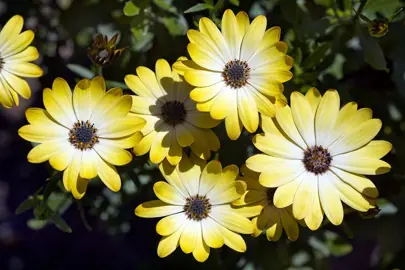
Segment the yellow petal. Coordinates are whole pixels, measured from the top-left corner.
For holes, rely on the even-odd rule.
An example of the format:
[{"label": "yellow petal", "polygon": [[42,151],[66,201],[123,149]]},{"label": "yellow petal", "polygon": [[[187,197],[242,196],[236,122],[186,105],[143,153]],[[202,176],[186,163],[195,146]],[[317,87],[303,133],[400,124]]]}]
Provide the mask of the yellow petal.
[{"label": "yellow petal", "polygon": [[289,206],[293,203],[294,197],[299,186],[306,173],[303,173],[293,181],[291,181],[288,183],[284,185],[277,188],[274,195],[273,200],[274,205],[279,208],[283,208]]},{"label": "yellow petal", "polygon": [[235,165],[229,165],[224,168],[223,167],[222,173],[219,179],[218,178],[215,185],[212,189],[207,196],[211,197],[209,198],[214,198],[218,197],[224,192],[235,186],[235,181],[236,179],[239,175],[239,170],[237,166]]},{"label": "yellow petal", "polygon": [[[192,29],[191,29],[187,31],[187,35],[191,43],[198,45],[202,48],[204,48],[212,57],[214,59],[218,62],[223,64],[223,67],[226,63],[224,59],[224,58],[219,50],[215,44],[213,40],[212,40],[206,35],[196,30]],[[193,66],[189,65],[189,61],[185,60],[187,61],[182,61],[183,65],[185,64],[187,69],[188,68],[193,68]],[[180,67],[180,69],[185,69],[183,68]],[[178,65],[177,70],[179,67],[179,66]]]},{"label": "yellow petal", "polygon": [[134,146],[133,150],[136,155],[138,156],[146,154],[150,150],[151,146],[154,141],[157,134],[156,132],[152,132],[150,133],[141,139],[141,140],[138,144]]},{"label": "yellow petal", "polygon": [[277,26],[273,26],[275,27],[272,27],[265,32],[263,38],[257,51],[261,51],[273,46],[280,40],[281,30],[281,28]]},{"label": "yellow petal", "polygon": [[62,171],[66,169],[71,162],[73,157],[74,152],[74,148],[72,147],[67,147],[63,149],[65,151],[62,151],[52,156],[49,160],[50,165],[55,169],[59,171]]},{"label": "yellow petal", "polygon": [[42,143],[36,146],[29,152],[27,157],[29,162],[34,163],[40,163],[46,161],[54,155],[59,153],[59,152],[63,151],[64,148],[71,147],[70,143],[66,140],[51,140],[53,141],[48,141],[44,143]]},{"label": "yellow petal", "polygon": [[356,127],[353,128],[350,133],[348,133],[341,137],[334,143],[328,148],[329,151],[333,156],[355,150],[367,144],[377,135],[381,128],[382,124],[381,120],[377,119],[370,119]]},{"label": "yellow petal", "polygon": [[141,97],[145,97],[149,98],[156,99],[156,98],[148,88],[146,88],[146,87],[140,79],[139,77],[131,74],[125,76],[124,80],[127,86],[136,94]]},{"label": "yellow petal", "polygon": [[219,178],[221,177],[222,169],[221,163],[218,161],[214,160],[207,163],[207,164],[203,170],[200,179],[199,188],[199,192],[198,190],[199,195],[205,196],[215,185]]},{"label": "yellow petal", "polygon": [[176,169],[179,174],[181,180],[188,193],[190,196],[194,196],[198,194],[199,182],[200,181],[201,169],[199,166],[192,163],[190,161],[186,156],[184,156]]},{"label": "yellow petal", "polygon": [[95,178],[97,175],[97,156],[96,158],[97,153],[92,150],[88,150],[90,151],[83,151],[80,172],[80,177],[84,178],[89,179]]},{"label": "yellow petal", "polygon": [[43,72],[41,68],[35,64],[28,62],[6,62],[3,67],[5,70],[18,76],[34,78],[39,77],[43,75]]},{"label": "yellow petal", "polygon": [[226,42],[224,37],[215,24],[209,19],[205,17],[204,17],[200,19],[199,24],[199,28],[200,32],[204,34],[210,38],[215,44],[218,49],[221,53],[225,62],[229,62],[232,58]]},{"label": "yellow petal", "polygon": [[209,113],[195,112],[189,112],[186,117],[186,121],[198,127],[208,129],[208,128],[212,128],[216,126],[221,122],[217,120],[215,120],[211,117]]},{"label": "yellow petal", "polygon": [[179,124],[177,125],[176,125],[175,129],[177,140],[180,146],[185,147],[190,146],[195,140],[193,136],[189,130],[183,124]]},{"label": "yellow petal", "polygon": [[233,97],[231,100],[230,96],[235,95],[237,94],[227,87],[226,87],[214,98],[214,102],[212,105],[211,109],[210,114],[213,119],[220,120],[224,119],[228,114],[229,110],[229,108],[233,99]]},{"label": "yellow petal", "polygon": [[352,152],[337,156],[337,157],[358,158],[366,158],[379,159],[383,157],[388,153],[390,152],[392,148],[392,144],[389,142],[381,140],[374,140],[372,141],[361,148]]},{"label": "yellow petal", "polygon": [[202,232],[201,228],[197,231],[197,235],[195,237],[197,241],[195,247],[193,251],[193,257],[199,262],[203,262],[207,260],[209,256],[210,250],[209,246],[207,245],[203,239]]},{"label": "yellow petal", "polygon": [[187,46],[187,50],[189,53],[192,60],[200,66],[206,69],[219,72],[223,71],[225,65],[222,60],[223,59],[218,58],[211,50],[207,49],[208,48],[195,43],[189,43]]},{"label": "yellow petal", "polygon": [[238,111],[237,96],[235,95],[229,95],[228,110],[228,114],[226,118],[225,119],[225,124],[226,130],[228,137],[232,140],[237,140],[242,132],[243,126],[242,122],[239,117]]},{"label": "yellow petal", "polygon": [[221,83],[217,83],[210,86],[199,88],[194,88],[190,93],[190,98],[195,101],[198,102],[205,102],[213,98],[218,95],[219,92],[225,87],[225,83],[219,82]]},{"label": "yellow petal", "polygon": [[103,141],[103,143],[108,145],[125,149],[134,147],[136,144],[140,142],[143,137],[141,132],[137,132],[132,135],[127,136],[114,139],[107,139],[109,140],[101,139],[99,139]]},{"label": "yellow petal", "polygon": [[217,196],[212,196],[209,191],[207,196],[210,197],[210,202],[213,204],[223,204],[232,202],[240,198],[244,193],[246,189],[246,184],[242,181],[235,181],[235,186],[228,189],[221,193],[215,195]]},{"label": "yellow petal", "polygon": [[97,172],[100,178],[105,185],[111,190],[115,192],[118,192],[121,188],[121,181],[120,177],[118,173],[113,165],[109,164],[97,156],[98,163],[97,166]]},{"label": "yellow petal", "polygon": [[181,159],[183,154],[182,147],[179,145],[175,136],[172,136],[172,142],[168,152],[168,156],[166,157],[170,164],[174,166],[175,166],[179,163]]},{"label": "yellow petal", "polygon": [[7,81],[11,87],[15,91],[21,96],[26,99],[27,99],[31,97],[31,92],[29,84],[23,79],[19,77],[14,75],[15,74],[10,73],[3,69],[2,74]]},{"label": "yellow petal", "polygon": [[212,207],[211,211],[209,214],[213,219],[223,226],[233,231],[238,233],[251,234],[253,231],[253,226],[250,220],[243,216],[239,214],[228,205],[217,205]]},{"label": "yellow petal", "polygon": [[238,89],[237,102],[238,100],[238,112],[241,120],[245,128],[251,133],[255,132],[257,130],[259,122],[259,118],[258,111],[256,104],[256,103],[250,92],[246,89],[240,88],[242,89]]},{"label": "yellow petal", "polygon": [[184,226],[182,226],[182,227],[172,234],[171,235],[162,237],[158,245],[157,253],[160,258],[162,258],[166,257],[172,253],[174,252],[178,245],[181,234],[183,230]]},{"label": "yellow petal", "polygon": [[61,95],[61,91],[53,91],[47,88],[43,92],[43,100],[45,107],[49,113],[55,120],[69,129],[73,127],[73,124],[77,121],[73,111],[72,105],[72,101],[65,98]]},{"label": "yellow petal", "polygon": [[258,111],[262,114],[267,116],[274,117],[275,115],[275,109],[274,105],[270,100],[270,99],[259,92],[258,92],[249,85],[246,87],[252,90],[251,91],[252,96],[254,99],[257,106]]},{"label": "yellow petal", "polygon": [[180,246],[183,252],[187,254],[192,253],[195,248],[199,239],[197,237],[202,238],[201,233],[201,222],[192,220],[189,220],[187,224],[184,228],[180,238]]},{"label": "yellow petal", "polygon": [[157,197],[161,200],[167,203],[175,205],[180,205],[184,206],[186,204],[186,200],[185,199],[181,193],[177,192],[175,188],[165,182],[161,181],[160,182],[156,182],[153,187],[153,189]]},{"label": "yellow petal", "polygon": [[216,98],[213,98],[205,102],[199,103],[196,104],[196,107],[198,111],[205,112],[210,112],[210,111],[212,107],[212,106],[216,100]]},{"label": "yellow petal", "polygon": [[18,53],[13,55],[10,55],[7,59],[8,62],[19,61],[29,62],[32,61],[37,60],[39,57],[38,49],[33,46],[30,46]]},{"label": "yellow petal", "polygon": [[65,128],[61,126],[56,124],[52,124],[48,123],[48,125],[44,124],[40,125],[25,125],[18,130],[19,137],[20,136],[26,140],[39,143],[46,142],[52,140],[64,139],[68,140],[69,131]]},{"label": "yellow petal", "polygon": [[76,115],[78,120],[86,121],[90,119],[92,113],[94,108],[104,95],[104,90],[98,83],[99,80],[105,81],[101,77],[97,77],[91,81],[87,79],[82,80],[76,84],[73,94],[73,103]]},{"label": "yellow petal", "polygon": [[240,39],[244,39],[243,38],[250,24],[250,20],[248,15],[246,12],[242,11],[240,11],[236,16],[238,27]]},{"label": "yellow petal", "polygon": [[172,75],[172,71],[169,64],[166,60],[162,59],[158,59],[155,65],[156,75],[156,76],[158,82],[161,87],[162,92],[164,92],[169,100],[173,100],[175,98],[173,94],[174,94],[174,88]]},{"label": "yellow petal", "polygon": [[2,50],[7,47],[11,45],[9,44],[12,43],[22,30],[23,24],[24,21],[22,16],[18,15],[15,15],[11,18],[10,18],[0,31],[0,45]]},{"label": "yellow petal", "polygon": [[315,196],[314,191],[316,191],[316,185],[318,185],[318,177],[312,173],[308,173],[306,177],[302,181],[295,194],[293,204],[293,215],[297,220],[301,220],[305,218],[309,211],[313,201],[313,196]]},{"label": "yellow petal", "polygon": [[212,219],[210,218],[206,218],[201,221],[202,233],[204,242],[210,247],[213,248],[218,248],[222,247],[224,243],[224,239],[222,235],[221,231],[218,227],[222,226],[220,225]]},{"label": "yellow petal", "polygon": [[314,115],[315,115],[317,108],[321,100],[322,96],[316,88],[313,87],[309,89],[305,96],[305,97],[311,106],[313,114]]},{"label": "yellow petal", "polygon": [[249,26],[244,37],[241,45],[240,58],[241,59],[245,61],[249,60],[253,53],[255,53],[257,49],[260,45],[260,43],[263,38],[266,29],[267,23],[266,17],[261,15],[258,15],[252,22]]},{"label": "yellow petal", "polygon": [[271,134],[271,133],[258,134],[254,137],[252,141],[256,148],[268,155],[276,157],[283,159],[288,159],[301,160],[304,155],[304,151],[300,148],[294,144],[290,142],[287,138]]},{"label": "yellow petal", "polygon": [[315,123],[316,145],[324,145],[328,137],[332,131],[339,113],[340,103],[339,93],[335,90],[328,90],[324,95],[321,100],[316,113],[315,119]]},{"label": "yellow petal", "polygon": [[6,49],[2,49],[2,55],[3,59],[7,59],[10,56],[18,53],[28,47],[33,40],[34,38],[34,32],[31,30],[27,30],[18,35],[13,42],[8,45]]},{"label": "yellow petal", "polygon": [[293,140],[293,142],[303,149],[306,149],[307,146],[299,133],[294,123],[291,110],[290,107],[286,106],[285,107],[279,108],[276,112],[276,116],[277,122],[281,127],[284,132]]},{"label": "yellow petal", "polygon": [[294,122],[299,132],[307,144],[307,145],[311,146],[315,145],[314,121],[312,109],[310,104],[301,93],[297,92],[293,92],[291,95],[291,110]]},{"label": "yellow petal", "polygon": [[158,222],[156,226],[156,232],[162,236],[166,236],[170,235],[178,230],[187,220],[186,215],[183,213],[179,213],[171,215],[165,217]]},{"label": "yellow petal", "polygon": [[228,9],[224,12],[222,19],[221,27],[223,35],[229,48],[230,52],[232,58],[237,59],[239,58],[239,55],[242,38],[243,36],[239,35],[239,28],[237,20],[232,10]]},{"label": "yellow petal", "polygon": [[183,206],[171,205],[163,202],[159,200],[152,200],[154,201],[149,201],[137,206],[135,210],[135,214],[140,217],[148,218],[152,218],[166,216],[178,213],[183,211]]},{"label": "yellow petal", "polygon": [[148,68],[141,66],[136,69],[136,71],[138,76],[147,89],[151,92],[156,99],[160,98],[165,101],[166,99],[165,94],[162,90],[157,81],[157,79],[154,72]]},{"label": "yellow petal", "polygon": [[172,138],[171,136],[172,135],[167,132],[159,132],[154,139],[154,140],[151,146],[150,154],[150,158],[153,163],[157,164],[161,162],[168,154],[169,149]]},{"label": "yellow petal", "polygon": [[330,178],[333,177],[332,172],[326,172],[326,173],[319,175],[319,193],[321,205],[323,210],[324,210],[325,214],[332,224],[336,225],[340,225],[342,223],[344,214],[343,211],[343,207],[338,194],[336,190],[331,182]]},{"label": "yellow petal", "polygon": [[87,188],[89,180],[79,177],[75,183],[74,182],[71,188],[72,195],[73,195],[75,199],[79,200],[80,199],[85,195]]},{"label": "yellow petal", "polygon": [[373,198],[377,198],[379,194],[377,189],[373,182],[367,178],[362,175],[353,174],[337,168],[332,166],[331,170],[343,181],[347,184],[349,185],[359,192],[368,197]]},{"label": "yellow petal", "polygon": [[317,190],[314,190],[314,194],[312,204],[308,213],[305,218],[305,223],[308,227],[310,229],[313,231],[318,229],[322,223],[324,213],[321,206],[319,194],[319,184],[313,186]]},{"label": "yellow petal", "polygon": [[107,162],[113,165],[121,166],[127,164],[132,160],[132,156],[130,152],[118,147],[116,147],[106,144],[103,143],[103,141],[101,141],[94,146],[94,150]]},{"label": "yellow petal", "polygon": [[136,117],[126,117],[124,118],[117,119],[104,123],[99,129],[97,133],[99,137],[104,138],[114,138],[125,137],[133,134],[138,131],[144,126],[145,122],[142,118]]},{"label": "yellow petal", "polygon": [[282,225],[290,241],[295,241],[298,239],[299,235],[299,228],[297,222],[289,213],[286,209],[281,209],[283,210],[279,210],[279,211],[281,218]]},{"label": "yellow petal", "polygon": [[244,239],[238,234],[231,231],[225,227],[221,226],[217,226],[220,230],[224,240],[225,245],[238,252],[245,252],[247,248]]},{"label": "yellow petal", "polygon": [[216,72],[212,71],[197,69],[192,69],[194,70],[190,70],[186,71],[184,77],[187,82],[192,85],[198,87],[207,87],[218,83],[222,81],[222,76],[220,72]]}]

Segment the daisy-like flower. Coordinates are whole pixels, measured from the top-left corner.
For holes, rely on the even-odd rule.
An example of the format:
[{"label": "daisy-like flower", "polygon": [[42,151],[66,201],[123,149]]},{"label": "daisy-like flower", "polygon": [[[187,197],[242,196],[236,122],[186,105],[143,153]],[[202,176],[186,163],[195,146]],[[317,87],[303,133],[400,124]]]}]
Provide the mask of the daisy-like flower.
[{"label": "daisy-like flower", "polygon": [[243,176],[240,180],[244,181],[247,185],[247,189],[240,199],[233,202],[233,205],[237,207],[238,212],[249,218],[253,217],[252,221],[254,226],[253,236],[258,237],[263,231],[266,235],[269,241],[278,241],[282,235],[283,229],[287,235],[288,239],[292,241],[298,240],[299,232],[298,222],[293,218],[291,207],[281,208],[275,207],[273,203],[274,189],[267,188],[261,185],[258,180],[259,174],[250,170],[244,165],[241,169]]},{"label": "daisy-like flower", "polygon": [[111,191],[119,191],[121,187],[121,180],[114,165],[124,165],[132,161],[132,153],[123,149],[132,147],[143,137],[139,131],[145,124],[144,120],[137,117],[129,116],[129,111],[132,105],[132,97],[124,95],[120,88],[112,88],[106,92],[106,86],[103,77],[97,77],[91,80],[83,79],[75,87],[73,93],[66,81],[61,78],[54,79],[52,89],[46,88],[43,93],[43,100],[46,110],[39,108],[30,108],[25,112],[29,124],[20,128],[18,132],[21,137],[31,142],[40,143],[28,153],[28,161],[34,163],[40,163],[48,160],[52,167],[63,172],[63,183],[67,191],[71,191],[76,200],[82,198],[86,191],[89,180],[98,176]]},{"label": "daisy-like flower", "polygon": [[262,128],[265,133],[256,135],[253,140],[254,146],[264,153],[252,156],[246,162],[247,167],[253,171],[260,172],[259,181],[264,187],[277,188],[273,201],[276,207],[283,208],[292,204],[294,217],[298,220],[304,220],[309,229],[316,230],[321,224],[324,213],[333,225],[341,225],[344,215],[342,202],[354,209],[361,212],[365,212],[374,207],[373,202],[378,196],[378,191],[374,184],[363,175],[374,175],[386,173],[390,170],[390,165],[380,159],[390,151],[392,146],[389,142],[378,140],[372,140],[380,131],[382,124],[380,120],[372,118],[372,112],[369,108],[357,109],[357,103],[351,102],[340,109],[340,99],[337,90],[328,90],[322,97],[316,88],[311,88],[305,96],[298,92],[291,93],[291,108],[287,106],[277,109],[276,118],[262,117]]},{"label": "daisy-like flower", "polygon": [[32,30],[28,30],[21,33],[23,26],[23,18],[18,15],[14,15],[3,27],[0,32],[0,103],[3,107],[8,108],[19,105],[19,99],[18,95],[26,99],[30,98],[31,94],[31,90],[29,84],[21,77],[40,77],[43,73],[42,69],[36,65],[30,62],[38,59],[39,55],[37,49],[29,44],[34,40],[34,33]]},{"label": "daisy-like flower", "polygon": [[183,148],[189,146],[194,153],[199,157],[206,160],[210,158],[212,151],[217,151],[220,146],[219,140],[211,128],[219,124],[219,121],[212,119],[208,113],[201,112],[196,110],[196,103],[189,98],[191,87],[177,72],[173,71],[166,60],[161,59],[156,62],[156,73],[145,67],[138,67],[136,70],[137,75],[127,75],[124,80],[128,86],[136,95],[132,96],[133,101],[131,111],[133,114],[146,120],[146,125],[141,131],[144,137],[133,149],[136,155],[143,155],[150,151],[149,155],[152,162],[157,164],[161,162],[166,158],[173,165],[177,165],[180,161],[183,155]]},{"label": "daisy-like flower", "polygon": [[220,120],[225,119],[226,130],[230,139],[235,140],[240,136],[243,126],[252,134],[258,128],[259,118],[258,112],[268,116],[275,116],[274,101],[283,91],[283,83],[292,78],[291,68],[294,60],[286,54],[288,48],[286,43],[280,41],[280,27],[272,27],[266,31],[267,23],[266,17],[261,15],[257,17],[250,23],[248,15],[244,12],[240,12],[235,16],[231,10],[226,10],[222,18],[221,31],[217,27],[210,19],[203,17],[199,22],[199,31],[190,29],[187,33],[190,43],[187,48],[192,60],[175,62],[174,68],[184,76],[187,82],[196,87],[190,94],[191,98],[198,103],[197,108],[202,111],[210,112],[212,118]]},{"label": "daisy-like flower", "polygon": [[222,168],[221,163],[217,161],[212,161],[205,165],[198,165],[191,163],[189,159],[184,157],[171,173],[167,175],[165,166],[171,166],[166,160],[160,164],[160,170],[168,182],[157,182],[154,186],[154,191],[159,200],[149,201],[138,206],[135,210],[135,215],[146,218],[163,217],[156,226],[157,233],[163,236],[158,246],[157,252],[159,257],[165,257],[171,254],[180,245],[181,250],[187,254],[192,253],[196,261],[203,262],[208,258],[211,248],[220,248],[224,244],[238,252],[244,252],[246,248],[245,240],[237,233],[249,234],[253,233],[253,226],[249,219],[238,213],[229,205],[245,192],[245,183],[241,181],[235,181],[239,174],[238,166],[232,165]]}]

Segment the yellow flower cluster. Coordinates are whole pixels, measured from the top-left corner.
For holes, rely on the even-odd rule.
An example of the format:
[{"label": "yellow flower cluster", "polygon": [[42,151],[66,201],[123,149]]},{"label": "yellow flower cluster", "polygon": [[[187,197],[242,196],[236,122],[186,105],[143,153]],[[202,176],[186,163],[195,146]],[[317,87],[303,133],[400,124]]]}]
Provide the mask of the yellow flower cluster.
[{"label": "yellow flower cluster", "polygon": [[[137,156],[147,154],[152,162],[157,164],[166,181],[155,182],[153,189],[158,199],[141,204],[135,210],[135,215],[146,218],[163,217],[157,224],[156,231],[162,237],[157,250],[159,257],[166,257],[179,246],[184,253],[192,253],[196,260],[202,262],[208,258],[211,248],[219,248],[225,245],[239,252],[246,251],[246,244],[240,233],[258,236],[264,232],[269,241],[278,241],[284,231],[291,242],[298,238],[300,225],[316,230],[321,226],[324,216],[335,226],[342,223],[346,206],[362,213],[374,208],[378,190],[365,175],[375,175],[388,172],[391,165],[381,160],[392,148],[389,142],[373,139],[381,129],[381,120],[372,118],[372,111],[367,108],[358,109],[357,103],[351,102],[342,107],[337,90],[327,90],[323,96],[314,87],[304,95],[298,92],[292,92],[289,105],[283,93],[283,83],[292,78],[293,59],[286,55],[288,45],[280,40],[280,27],[268,28],[265,16],[258,16],[251,23],[246,12],[234,13],[228,9],[223,16],[220,30],[208,17],[199,20],[199,30],[189,30],[187,35],[190,42],[187,47],[190,59],[181,56],[172,68],[166,60],[157,60],[154,72],[146,67],[136,67],[136,74],[125,76],[125,82],[135,95],[124,95],[120,88],[107,89],[103,77],[81,80],[72,90],[62,78],[56,78],[51,88],[43,89],[44,108],[30,108],[25,112],[29,124],[17,131],[22,138],[38,144],[28,153],[28,161],[35,163],[49,161],[53,168],[63,172],[63,184],[79,200],[85,193],[89,180],[98,176],[110,190],[120,191],[121,179],[115,167],[128,164],[133,156],[129,149]],[[20,33],[23,24],[21,16],[14,16],[0,33],[0,103],[8,108],[18,103],[17,93],[26,99],[30,96],[29,86],[19,76],[36,77],[42,74],[40,68],[28,62],[39,58],[35,47],[27,47],[34,37],[31,31]],[[211,129],[224,120],[227,134],[232,141],[238,139],[243,129],[254,134],[260,125],[263,132],[254,136],[253,144],[262,153],[251,156],[241,168],[241,175],[238,166],[232,165],[223,168],[219,161],[210,161],[212,153],[220,148],[220,140]],[[190,155],[184,153],[186,148],[191,150]]]}]

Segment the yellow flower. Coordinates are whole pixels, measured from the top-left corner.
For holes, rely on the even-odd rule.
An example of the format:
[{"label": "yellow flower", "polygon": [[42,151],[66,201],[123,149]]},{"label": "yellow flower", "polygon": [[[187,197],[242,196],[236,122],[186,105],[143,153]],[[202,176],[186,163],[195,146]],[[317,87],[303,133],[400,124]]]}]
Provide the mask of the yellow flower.
[{"label": "yellow flower", "polygon": [[187,48],[192,60],[180,61],[174,64],[175,70],[184,75],[187,82],[196,87],[190,94],[191,98],[198,103],[196,108],[201,111],[209,112],[214,119],[225,120],[226,131],[230,139],[235,140],[240,136],[243,126],[251,133],[255,132],[259,123],[259,113],[269,116],[274,116],[275,111],[274,104],[275,100],[283,91],[283,83],[292,78],[291,68],[293,64],[293,59],[285,55],[288,48],[286,43],[280,41],[280,27],[272,27],[266,31],[267,23],[266,17],[261,15],[255,18],[250,25],[248,14],[240,12],[235,16],[231,10],[226,10],[222,19],[222,33],[213,22],[206,17],[199,20],[199,31],[189,30],[187,34],[190,41]]},{"label": "yellow flower", "polygon": [[40,77],[43,73],[42,69],[36,65],[30,62],[38,59],[39,55],[37,49],[34,47],[28,45],[34,40],[34,31],[28,30],[21,33],[23,25],[23,19],[20,15],[15,15],[4,26],[0,33],[0,103],[3,107],[8,108],[19,105],[19,99],[18,95],[26,99],[30,98],[31,94],[31,90],[29,84],[23,79],[20,77]]},{"label": "yellow flower", "polygon": [[390,165],[380,159],[390,151],[392,146],[389,142],[378,140],[372,140],[378,133],[382,125],[380,119],[372,119],[372,111],[367,108],[357,110],[357,104],[353,102],[348,103],[341,110],[339,94],[336,90],[328,90],[322,97],[316,88],[311,88],[305,96],[298,92],[291,93],[291,108],[287,106],[278,109],[274,120],[268,117],[262,117],[262,127],[265,133],[256,135],[253,140],[254,146],[264,153],[252,156],[246,162],[247,168],[260,173],[259,182],[264,186],[277,189],[274,195],[274,203],[276,207],[283,208],[292,204],[294,217],[298,220],[304,219],[307,226],[314,231],[319,227],[325,214],[332,224],[337,225],[341,224],[344,215],[342,202],[354,209],[361,212],[365,212],[374,207],[374,199],[378,197],[378,191],[374,184],[363,175],[374,175],[386,173],[390,170]]},{"label": "yellow flower", "polygon": [[67,82],[61,78],[54,79],[52,90],[48,88],[44,89],[43,100],[46,110],[39,108],[31,108],[26,111],[26,116],[29,124],[20,128],[18,132],[21,137],[31,142],[40,143],[28,153],[28,162],[39,163],[49,160],[52,167],[63,172],[63,183],[67,191],[71,191],[76,200],[82,198],[86,192],[88,181],[98,175],[107,187],[113,191],[119,191],[121,187],[121,179],[114,166],[125,165],[133,159],[130,152],[123,149],[133,147],[142,137],[139,131],[145,123],[141,118],[128,116],[133,101],[130,96],[124,95],[120,88],[113,88],[107,91],[103,77],[97,77],[91,80],[84,79],[79,82],[74,89],[73,94]]},{"label": "yellow flower", "polygon": [[249,218],[254,217],[252,220],[254,227],[254,231],[253,236],[258,237],[263,232],[265,232],[268,240],[271,241],[278,241],[280,238],[284,228],[289,240],[293,241],[297,240],[299,233],[299,228],[297,222],[292,215],[291,211],[291,207],[281,208],[275,207],[273,203],[274,190],[264,187],[258,182],[259,174],[250,170],[244,165],[241,169],[243,176],[241,180],[245,182],[247,186],[247,189],[240,199],[233,202],[238,212]]},{"label": "yellow flower", "polygon": [[165,257],[171,254],[179,245],[183,252],[187,254],[192,253],[196,261],[203,262],[208,258],[211,248],[219,248],[225,245],[239,252],[244,252],[246,248],[245,240],[237,233],[250,234],[254,231],[250,220],[238,213],[231,207],[230,203],[238,199],[245,191],[246,185],[241,181],[235,181],[239,174],[238,166],[232,165],[222,168],[221,163],[217,161],[212,161],[207,164],[198,165],[191,163],[189,159],[184,157],[171,173],[167,175],[165,167],[172,167],[166,160],[160,164],[160,170],[168,182],[156,182],[153,188],[156,195],[159,199],[141,204],[135,210],[136,215],[144,218],[163,217],[156,226],[157,233],[163,236],[158,246],[157,252],[159,257]]},{"label": "yellow flower", "polygon": [[141,131],[145,137],[134,148],[135,155],[142,155],[150,151],[149,155],[152,163],[160,163],[166,158],[173,165],[177,165],[180,161],[183,155],[183,148],[189,146],[197,156],[206,160],[210,158],[211,151],[217,151],[220,146],[219,140],[215,134],[210,128],[217,126],[219,122],[211,118],[208,113],[200,112],[196,110],[196,104],[189,97],[190,89],[190,85],[183,81],[183,78],[173,71],[166,60],[161,59],[156,62],[156,73],[145,67],[139,67],[136,69],[137,75],[126,75],[125,81],[129,88],[137,95],[132,96],[133,102],[131,112],[140,117],[146,120],[146,125]]}]

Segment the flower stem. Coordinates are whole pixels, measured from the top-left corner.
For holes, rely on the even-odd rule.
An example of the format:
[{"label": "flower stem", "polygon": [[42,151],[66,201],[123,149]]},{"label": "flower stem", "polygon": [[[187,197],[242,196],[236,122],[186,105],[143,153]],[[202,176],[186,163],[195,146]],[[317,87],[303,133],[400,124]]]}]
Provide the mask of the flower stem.
[{"label": "flower stem", "polygon": [[353,18],[353,25],[354,25],[362,12],[362,11],[364,8],[367,2],[367,0],[362,0],[360,5],[356,12],[355,16]]}]

